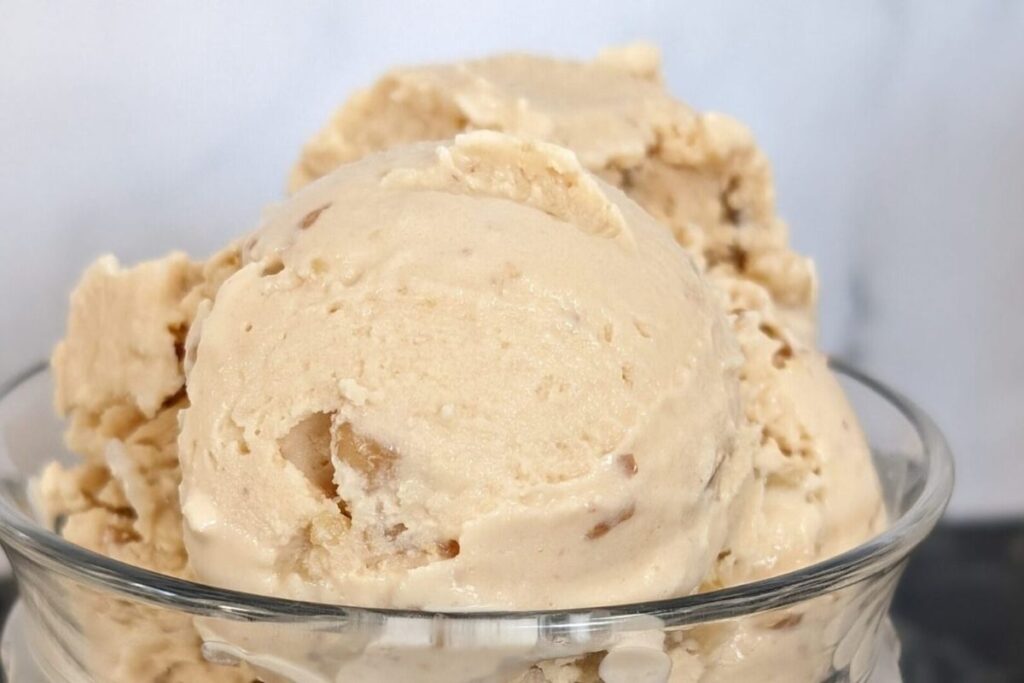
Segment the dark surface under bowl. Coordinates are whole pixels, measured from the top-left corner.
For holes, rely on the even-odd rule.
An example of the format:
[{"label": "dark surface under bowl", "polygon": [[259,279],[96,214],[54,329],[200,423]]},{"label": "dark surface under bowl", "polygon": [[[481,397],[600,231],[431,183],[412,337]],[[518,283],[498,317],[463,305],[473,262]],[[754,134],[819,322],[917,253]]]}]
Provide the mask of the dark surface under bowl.
[{"label": "dark surface under bowl", "polygon": [[941,522],[933,533],[912,555],[896,594],[893,611],[903,648],[901,665],[906,683],[1024,683],[1024,520],[992,522]]}]

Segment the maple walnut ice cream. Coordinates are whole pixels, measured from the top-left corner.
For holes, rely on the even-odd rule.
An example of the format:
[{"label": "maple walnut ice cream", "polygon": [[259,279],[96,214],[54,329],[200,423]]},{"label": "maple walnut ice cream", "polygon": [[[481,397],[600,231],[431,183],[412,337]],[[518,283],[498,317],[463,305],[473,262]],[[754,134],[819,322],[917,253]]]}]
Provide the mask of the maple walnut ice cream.
[{"label": "maple walnut ice cream", "polygon": [[[39,480],[38,496],[67,539],[139,566],[228,588],[306,600],[368,606],[437,609],[553,609],[649,600],[683,595],[784,573],[850,548],[881,529],[885,515],[867,447],[837,384],[813,343],[815,292],[812,265],[789,248],[784,223],[776,216],[769,168],[746,129],[726,116],[696,113],[666,94],[651,50],[634,46],[582,64],[515,55],[455,65],[397,70],[350,100],[306,147],[291,177],[292,197],[267,211],[262,226],[202,264],[179,254],[126,269],[107,256],[89,269],[73,295],[67,335],[53,356],[58,409],[68,417],[68,444],[84,458],[75,468],[50,465]],[[209,680],[255,680],[256,673],[207,665],[198,654],[199,634],[183,622],[180,646],[146,659],[110,655],[117,668],[145,681],[180,663]],[[747,662],[729,662],[725,650],[752,661],[769,650],[760,635],[737,631],[729,644],[685,650],[697,664],[677,667],[674,680],[738,680]],[[522,680],[595,680],[602,674],[593,659],[533,665]]]}]

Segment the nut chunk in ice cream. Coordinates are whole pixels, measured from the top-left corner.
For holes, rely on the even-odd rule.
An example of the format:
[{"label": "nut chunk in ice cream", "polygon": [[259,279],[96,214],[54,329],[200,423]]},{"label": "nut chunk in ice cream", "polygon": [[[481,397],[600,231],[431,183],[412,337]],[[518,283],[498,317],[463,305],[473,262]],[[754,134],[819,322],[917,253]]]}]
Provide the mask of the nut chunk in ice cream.
[{"label": "nut chunk in ice cream", "polygon": [[718,301],[671,235],[624,195],[584,171],[571,151],[483,130],[448,141],[402,148],[341,167],[280,205],[244,248],[244,264],[200,313],[187,342],[188,395],[179,443],[183,470],[182,501],[190,560],[199,578],[218,585],[294,598],[399,607],[546,608],[663,598],[695,591],[724,545],[731,504],[752,470],[738,380],[740,354]]}]

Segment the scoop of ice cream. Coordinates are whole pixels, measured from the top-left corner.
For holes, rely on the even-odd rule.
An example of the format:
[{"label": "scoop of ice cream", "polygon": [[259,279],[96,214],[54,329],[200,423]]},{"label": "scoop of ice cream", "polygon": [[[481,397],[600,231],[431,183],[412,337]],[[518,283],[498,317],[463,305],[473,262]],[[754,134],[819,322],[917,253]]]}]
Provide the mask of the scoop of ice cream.
[{"label": "scoop of ice cream", "polygon": [[65,439],[69,448],[83,456],[81,463],[69,468],[53,462],[45,469],[36,488],[38,502],[49,519],[63,518],[62,533],[73,541],[107,555],[154,570],[179,575],[187,572],[177,491],[180,479],[177,445],[179,410],[185,405],[183,360],[186,335],[200,303],[214,294],[222,281],[238,267],[239,249],[230,246],[201,265],[178,253],[123,269],[112,256],[102,257],[87,269],[71,297],[66,337],[57,347],[52,360],[56,408],[69,419]]},{"label": "scoop of ice cream", "polygon": [[591,62],[575,62],[528,55],[508,55],[457,64],[397,69],[348,101],[306,146],[290,180],[295,189],[342,163],[386,147],[482,127],[531,135],[572,148],[583,164],[624,191],[668,227],[723,296],[732,331],[742,348],[741,391],[745,415],[759,433],[755,469],[723,558],[703,587],[735,584],[795,569],[861,542],[884,525],[879,488],[866,443],[821,353],[813,347],[815,290],[812,264],[789,247],[785,224],[776,214],[769,165],[746,128],[726,115],[697,113],[670,96],[661,82],[657,52],[647,45],[608,50]]},{"label": "scoop of ice cream", "polygon": [[[880,531],[886,521],[878,483],[865,440],[822,354],[813,347],[813,267],[788,246],[784,223],[775,215],[774,192],[767,162],[744,127],[727,116],[695,113],[669,96],[660,83],[656,55],[642,48],[611,51],[587,64],[516,55],[462,64],[397,70],[346,104],[306,149],[293,176],[293,185],[315,176],[318,162],[330,168],[334,154],[353,159],[370,150],[430,133],[409,126],[410,120],[439,122],[453,130],[484,128],[527,132],[571,147],[586,165],[622,189],[670,228],[726,297],[730,323],[742,349],[741,389],[744,412],[759,433],[753,476],[734,511],[733,531],[703,589],[732,585],[797,569],[852,547]],[[778,638],[753,636],[743,648],[749,661],[763,661],[752,642],[769,648]]]},{"label": "scoop of ice cream", "polygon": [[[146,417],[154,416],[165,400],[182,388],[184,382],[176,354],[176,346],[183,343],[188,315],[182,302],[199,278],[200,267],[178,252],[162,260],[145,263],[130,269],[122,269],[112,255],[99,259],[87,270],[72,297],[67,334],[54,352],[53,367],[56,384],[56,404],[59,412],[77,417],[88,415],[97,416],[113,405],[122,404],[130,406]],[[107,370],[99,374],[92,369],[100,364]]]},{"label": "scoop of ice cream", "polygon": [[245,265],[225,282],[190,332],[186,359],[188,396],[179,442],[183,473],[181,493],[190,561],[199,578],[217,585],[295,598],[398,607],[543,608],[644,600],[686,594],[701,584],[724,543],[729,508],[751,469],[752,446],[740,404],[739,351],[726,323],[721,303],[671,236],[633,202],[586,172],[567,149],[479,131],[446,143],[413,146],[344,166],[279,206],[245,247]]},{"label": "scoop of ice cream", "polygon": [[[73,467],[50,462],[35,483],[32,493],[42,513],[57,525],[63,537],[93,551],[136,566],[184,578],[192,578],[184,543],[179,499],[178,414],[186,403],[182,362],[185,338],[200,303],[214,294],[223,280],[238,267],[238,248],[229,247],[200,265],[179,253],[124,269],[111,257],[102,257],[86,271],[71,297],[66,336],[53,355],[57,410],[68,418],[65,439],[70,449],[83,456]],[[111,600],[105,594],[75,594],[69,602],[90,645],[88,667],[96,680],[123,683],[160,680],[250,683],[255,677],[246,667],[226,668],[205,662],[200,652],[201,641],[189,617],[153,607]]]},{"label": "scoop of ice cream", "polygon": [[754,475],[734,512],[737,519],[714,572],[706,578],[705,589],[734,585],[792,571],[856,546],[883,528],[886,520],[879,482],[864,435],[825,356],[788,330],[767,292],[758,285],[722,272],[711,273],[711,284],[725,296],[732,331],[740,345],[743,358],[741,370],[741,392],[745,415],[759,434],[754,456]]},{"label": "scoop of ice cream", "polygon": [[816,291],[812,263],[788,248],[786,225],[776,214],[770,167],[747,128],[729,116],[697,113],[672,97],[662,85],[657,49],[643,44],[608,50],[589,63],[513,54],[454,64],[396,69],[350,99],[306,146],[290,177],[293,191],[338,166],[379,150],[418,141],[448,138],[466,130],[489,129],[546,140],[574,150],[583,165],[620,188],[673,231],[703,267],[723,270],[763,285],[801,335],[812,338]]}]

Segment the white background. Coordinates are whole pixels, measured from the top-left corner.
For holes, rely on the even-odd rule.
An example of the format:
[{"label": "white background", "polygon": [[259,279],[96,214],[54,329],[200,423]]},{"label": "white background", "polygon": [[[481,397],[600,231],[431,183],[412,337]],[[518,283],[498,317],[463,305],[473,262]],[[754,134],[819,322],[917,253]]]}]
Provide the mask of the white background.
[{"label": "white background", "polygon": [[102,251],[114,251],[127,263],[181,247],[199,257],[253,226],[262,205],[278,199],[299,146],[347,94],[393,64],[454,59],[513,48],[588,58],[604,45],[643,38],[661,44],[669,83],[676,94],[699,107],[730,112],[750,124],[776,165],[781,210],[791,223],[796,244],[816,258],[822,275],[824,343],[912,395],[933,413],[952,441],[960,470],[953,511],[963,516],[1024,511],[1024,311],[1024,219],[1024,3],[1016,2],[603,2],[558,3],[530,0],[513,3],[417,2],[76,2],[0,0],[0,371],[2,377],[47,354],[62,329],[66,293],[85,264]]}]

